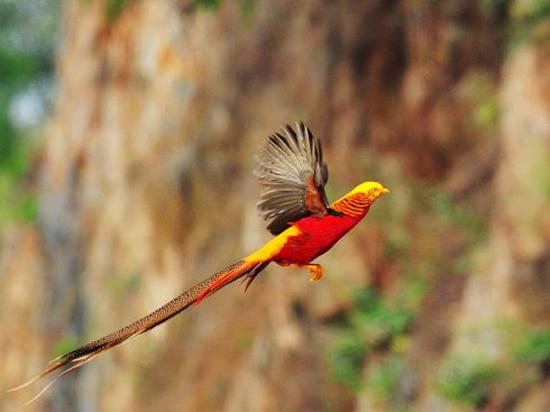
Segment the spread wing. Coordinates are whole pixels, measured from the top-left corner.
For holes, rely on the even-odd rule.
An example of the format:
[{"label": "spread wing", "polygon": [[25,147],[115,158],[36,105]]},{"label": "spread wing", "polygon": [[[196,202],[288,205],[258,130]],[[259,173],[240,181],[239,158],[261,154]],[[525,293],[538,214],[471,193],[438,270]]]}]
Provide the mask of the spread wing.
[{"label": "spread wing", "polygon": [[306,216],[315,215],[321,216],[327,214],[328,204],[324,188],[328,178],[328,169],[323,160],[321,144],[301,121],[294,130],[289,124],[281,132],[269,136],[265,145],[260,151],[258,157],[259,164],[255,172],[259,182],[262,186],[258,206],[259,213],[267,222],[267,228],[271,233],[276,235],[288,228],[289,224]]}]

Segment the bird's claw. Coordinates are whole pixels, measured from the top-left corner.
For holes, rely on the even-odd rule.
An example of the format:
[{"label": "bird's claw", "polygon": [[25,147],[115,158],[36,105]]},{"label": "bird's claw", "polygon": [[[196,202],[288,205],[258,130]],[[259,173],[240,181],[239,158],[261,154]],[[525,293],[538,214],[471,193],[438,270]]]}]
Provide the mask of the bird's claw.
[{"label": "bird's claw", "polygon": [[314,282],[318,281],[322,278],[323,274],[323,270],[321,266],[320,265],[316,265],[314,266],[309,268],[311,275],[309,279],[310,282]]}]

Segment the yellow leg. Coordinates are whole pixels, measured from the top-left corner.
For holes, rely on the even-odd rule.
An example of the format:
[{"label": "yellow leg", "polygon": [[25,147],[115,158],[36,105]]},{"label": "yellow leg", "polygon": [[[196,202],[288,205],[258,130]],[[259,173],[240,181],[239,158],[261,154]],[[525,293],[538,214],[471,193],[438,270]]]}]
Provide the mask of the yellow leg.
[{"label": "yellow leg", "polygon": [[305,268],[309,270],[310,274],[311,274],[309,279],[311,283],[317,281],[321,279],[323,275],[323,267],[319,264],[296,265],[295,265],[294,263],[293,267]]}]

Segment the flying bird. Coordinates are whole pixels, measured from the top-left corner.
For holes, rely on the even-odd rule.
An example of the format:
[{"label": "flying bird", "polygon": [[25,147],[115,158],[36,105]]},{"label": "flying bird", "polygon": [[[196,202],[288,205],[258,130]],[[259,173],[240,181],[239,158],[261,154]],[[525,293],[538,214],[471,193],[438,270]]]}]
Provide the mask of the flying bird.
[{"label": "flying bird", "polygon": [[258,155],[258,165],[255,174],[262,188],[257,206],[260,214],[266,221],[268,230],[275,236],[256,251],[192,287],[161,307],[142,318],[118,330],[75,349],[51,361],[46,369],[34,378],[12,390],[18,390],[56,371],[61,370],[57,377],[38,393],[30,402],[39,397],[59,378],[89,362],[100,354],[119,345],[127,340],[150,330],[178,314],[189,307],[195,305],[225,286],[241,278],[246,282],[245,291],[259,274],[272,262],[285,266],[304,268],[310,272],[310,281],[318,281],[323,275],[323,267],[312,261],[327,251],[341,238],[364,218],[375,201],[389,190],[378,182],[368,181],[360,184],[330,205],[324,189],[328,179],[328,170],[324,160],[320,142],[301,121],[293,128],[287,124],[280,132],[270,135]]}]

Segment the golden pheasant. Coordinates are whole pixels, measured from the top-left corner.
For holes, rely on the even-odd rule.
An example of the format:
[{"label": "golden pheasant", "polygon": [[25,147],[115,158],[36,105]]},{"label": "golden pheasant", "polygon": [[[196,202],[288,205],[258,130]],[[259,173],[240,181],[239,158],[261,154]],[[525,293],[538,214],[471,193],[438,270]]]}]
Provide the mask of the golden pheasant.
[{"label": "golden pheasant", "polygon": [[[324,268],[312,261],[327,251],[366,215],[374,201],[389,190],[377,182],[364,182],[333,203],[328,203],[324,188],[328,178],[328,170],[324,162],[320,143],[303,123],[298,123],[294,129],[287,125],[281,132],[270,135],[258,156],[259,164],[255,173],[262,188],[258,205],[259,214],[267,221],[267,228],[275,236],[258,250],[194,286],[150,314],[112,333],[77,348],[51,361],[47,369],[28,382],[12,390],[20,389],[57,370],[64,368],[56,379],[82,366],[100,354],[122,343],[155,327],[238,279],[245,277],[247,288],[261,271],[273,262],[283,266],[304,267],[311,273],[310,280],[315,281],[322,277]],[[53,382],[54,378],[33,400],[40,396]]]}]

